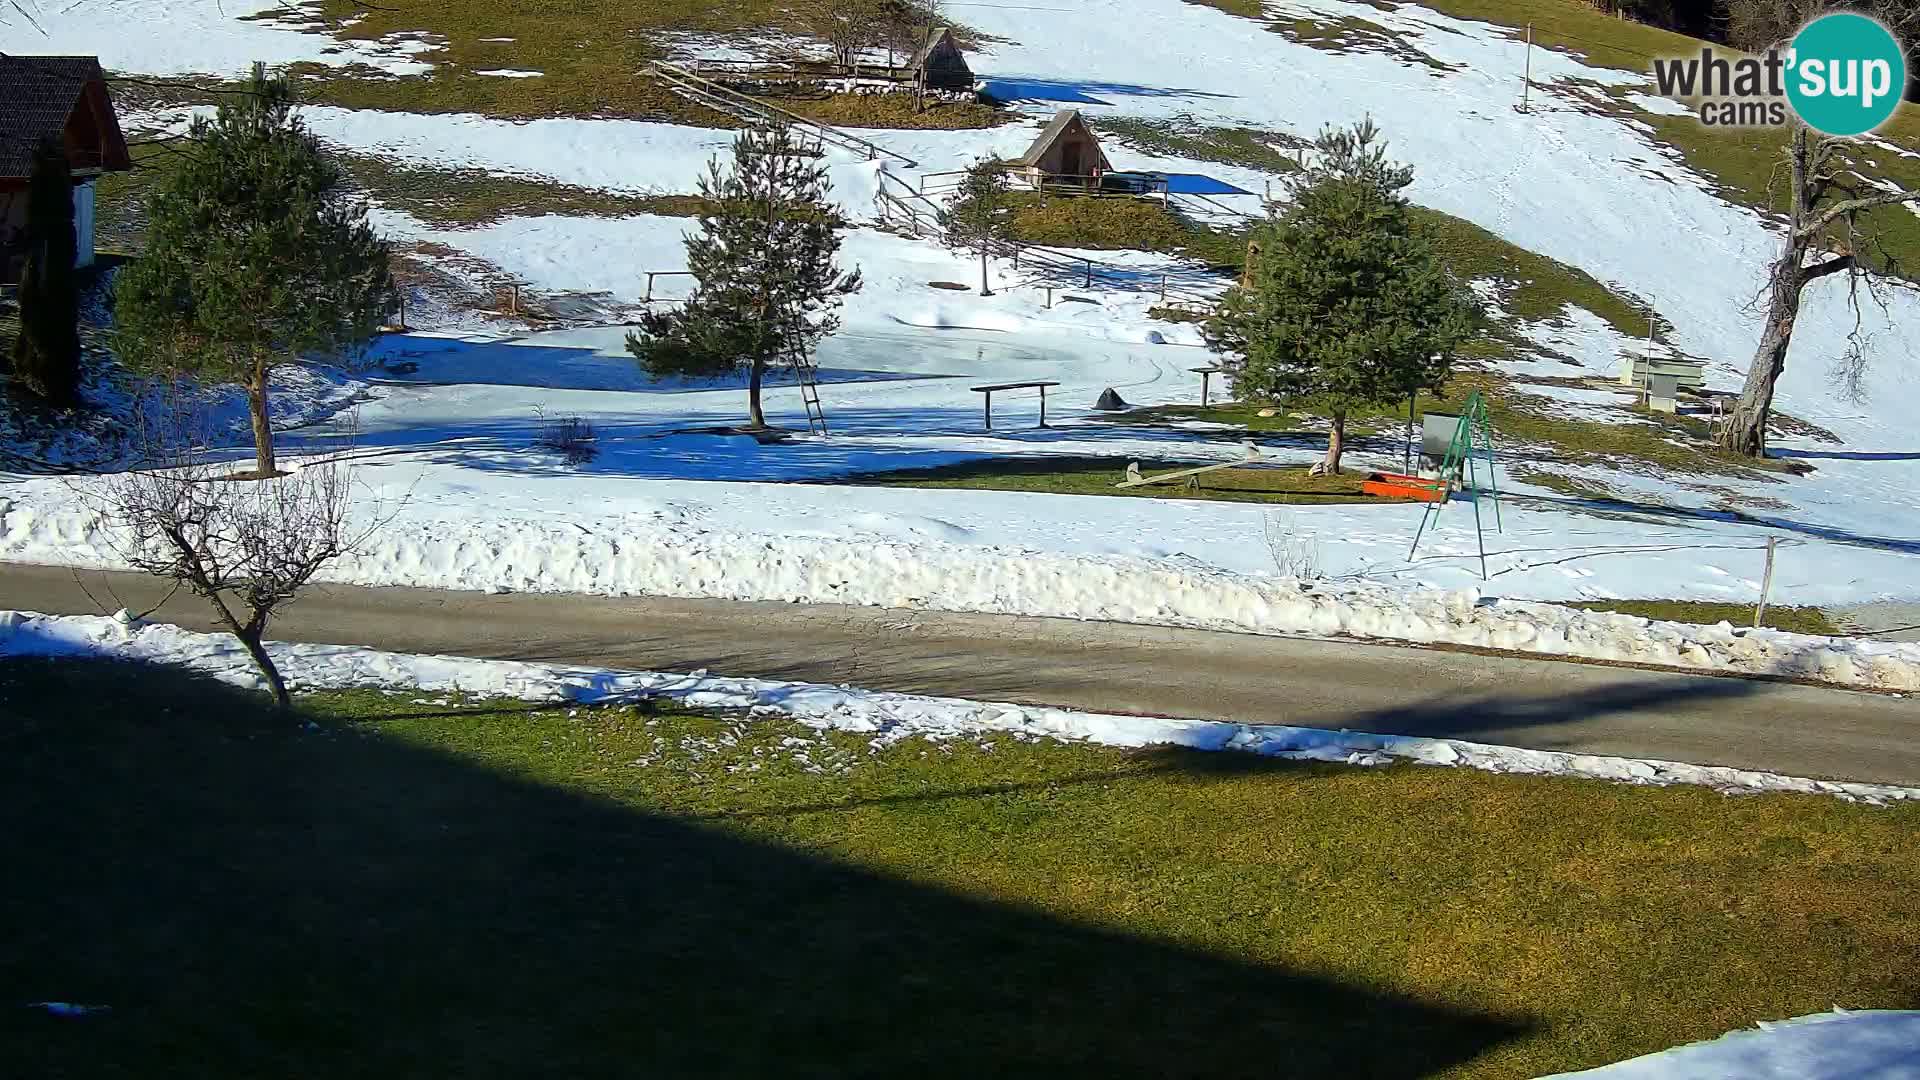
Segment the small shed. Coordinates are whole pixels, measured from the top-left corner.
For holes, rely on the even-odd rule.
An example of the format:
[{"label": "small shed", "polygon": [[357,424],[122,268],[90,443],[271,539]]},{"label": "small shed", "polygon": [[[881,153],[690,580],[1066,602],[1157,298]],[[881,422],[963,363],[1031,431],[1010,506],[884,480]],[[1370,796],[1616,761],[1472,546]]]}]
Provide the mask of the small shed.
[{"label": "small shed", "polygon": [[31,172],[37,149],[47,136],[60,140],[72,170],[77,251],[76,265],[87,266],[94,260],[94,183],[105,173],[129,170],[133,163],[111,102],[103,71],[96,57],[0,55],[0,280],[17,281],[18,263],[22,258]]},{"label": "small shed", "polygon": [[1048,182],[1097,182],[1099,177],[1112,169],[1095,135],[1078,110],[1060,110],[1027,150],[1010,164],[1014,170],[1024,172],[1036,186]]},{"label": "small shed", "polygon": [[951,27],[929,28],[925,41],[910,59],[908,67],[919,84],[926,89],[944,91],[967,91],[974,87],[975,77],[954,37]]}]

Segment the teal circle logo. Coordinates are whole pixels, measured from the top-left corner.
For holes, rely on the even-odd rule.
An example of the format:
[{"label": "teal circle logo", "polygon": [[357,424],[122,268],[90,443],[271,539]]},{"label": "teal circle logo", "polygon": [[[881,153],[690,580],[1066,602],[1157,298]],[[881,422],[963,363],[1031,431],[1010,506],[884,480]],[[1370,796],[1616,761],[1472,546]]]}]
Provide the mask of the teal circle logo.
[{"label": "teal circle logo", "polygon": [[1852,136],[1872,131],[1892,117],[1908,85],[1905,53],[1891,31],[1874,19],[1854,13],[1831,13],[1809,22],[1794,38],[1787,81],[1787,96],[1796,113],[1808,126],[1831,136]]}]

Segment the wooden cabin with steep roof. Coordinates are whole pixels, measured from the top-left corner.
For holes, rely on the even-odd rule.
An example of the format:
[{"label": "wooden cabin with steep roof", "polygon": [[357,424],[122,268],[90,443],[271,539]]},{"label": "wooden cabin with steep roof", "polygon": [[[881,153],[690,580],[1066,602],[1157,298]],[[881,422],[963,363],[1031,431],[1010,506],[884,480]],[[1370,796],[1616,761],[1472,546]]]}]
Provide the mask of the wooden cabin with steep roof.
[{"label": "wooden cabin with steep roof", "polygon": [[0,55],[0,281],[17,281],[24,250],[31,173],[38,148],[49,137],[62,145],[72,171],[77,266],[88,266],[94,261],[94,185],[102,175],[132,168],[129,152],[110,98],[103,70],[95,56]]}]

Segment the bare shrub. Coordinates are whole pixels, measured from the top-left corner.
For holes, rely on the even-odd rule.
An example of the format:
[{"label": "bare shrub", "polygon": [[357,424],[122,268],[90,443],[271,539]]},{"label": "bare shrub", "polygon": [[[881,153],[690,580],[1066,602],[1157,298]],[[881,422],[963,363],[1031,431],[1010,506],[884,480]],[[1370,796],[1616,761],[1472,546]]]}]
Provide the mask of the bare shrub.
[{"label": "bare shrub", "polygon": [[1263,538],[1279,575],[1303,581],[1321,580],[1325,575],[1320,566],[1317,537],[1311,534],[1296,535],[1290,523],[1276,512],[1268,511],[1262,517]]},{"label": "bare shrub", "polygon": [[384,519],[357,529],[348,522],[357,487],[354,472],[338,455],[305,461],[289,471],[267,479],[237,479],[229,466],[206,455],[201,441],[187,437],[180,413],[157,425],[136,417],[136,431],[149,465],[102,477],[81,490],[113,527],[106,532],[118,557],[137,570],[174,581],[207,599],[222,624],[243,644],[282,710],[290,705],[289,691],[262,642],[271,620],[327,563],[358,550]]},{"label": "bare shrub", "polygon": [[597,434],[591,422],[577,415],[570,416],[548,417],[543,410],[536,410],[540,430],[535,440],[535,446],[560,452],[570,465],[581,465],[593,460],[597,453]]}]

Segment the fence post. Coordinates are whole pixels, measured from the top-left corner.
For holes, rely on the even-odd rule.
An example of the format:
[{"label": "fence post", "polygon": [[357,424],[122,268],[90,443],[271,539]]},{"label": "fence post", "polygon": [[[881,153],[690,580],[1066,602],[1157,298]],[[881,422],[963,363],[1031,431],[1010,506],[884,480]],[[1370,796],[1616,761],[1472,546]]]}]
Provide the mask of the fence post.
[{"label": "fence post", "polygon": [[1085,260],[1086,265],[1085,288],[1091,288],[1093,284],[1093,267],[1091,259]]},{"label": "fence post", "polygon": [[1755,608],[1754,623],[1755,628],[1761,627],[1768,600],[1774,569],[1777,538],[1770,536],[1767,540],[1765,566],[1759,600]]},{"label": "fence post", "polygon": [[650,303],[653,301],[653,289],[655,276],[655,272],[646,272],[646,292],[643,302]]},{"label": "fence post", "polygon": [[1168,274],[1163,271],[1160,287],[1160,291],[1159,295],[1160,301],[1164,304],[1167,298],[1168,278]]},{"label": "fence post", "polygon": [[1044,287],[1046,296],[1045,305],[1045,309],[1050,309],[1053,305],[1053,287],[1049,285]]},{"label": "fence post", "polygon": [[1518,110],[1523,113],[1529,111],[1529,95],[1531,79],[1530,68],[1532,41],[1532,24],[1528,23],[1526,27],[1525,70],[1523,77],[1523,95]]}]

